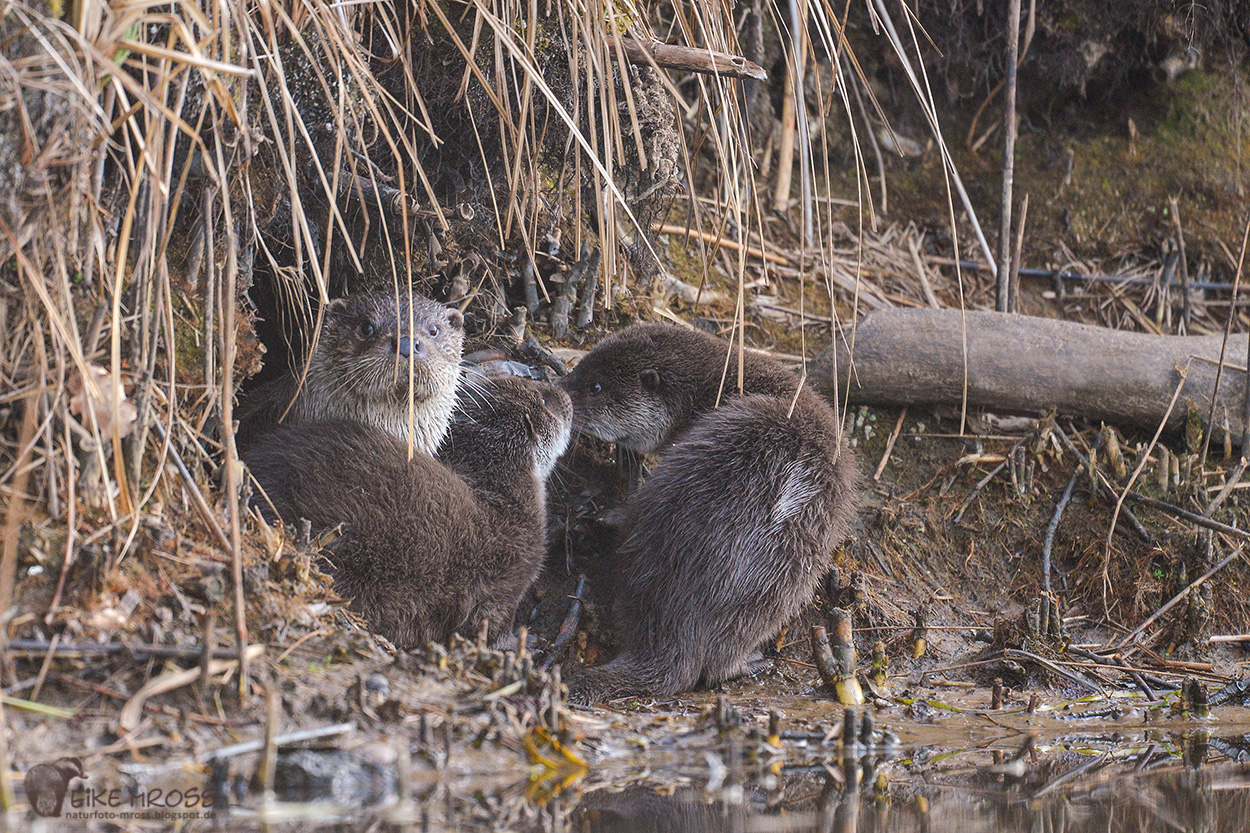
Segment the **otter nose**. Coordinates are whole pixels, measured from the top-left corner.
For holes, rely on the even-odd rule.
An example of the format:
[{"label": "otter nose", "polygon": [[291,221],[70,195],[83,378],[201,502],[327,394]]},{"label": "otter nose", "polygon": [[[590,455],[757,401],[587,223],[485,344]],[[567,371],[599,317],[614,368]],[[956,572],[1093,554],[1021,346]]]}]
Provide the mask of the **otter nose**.
[{"label": "otter nose", "polygon": [[573,409],[570,398],[566,392],[559,388],[552,386],[544,387],[541,394],[545,405],[548,411],[554,414],[571,414]]},{"label": "otter nose", "polygon": [[420,358],[426,356],[426,346],[422,340],[403,337],[397,341],[397,352],[402,356],[406,358],[411,355]]}]

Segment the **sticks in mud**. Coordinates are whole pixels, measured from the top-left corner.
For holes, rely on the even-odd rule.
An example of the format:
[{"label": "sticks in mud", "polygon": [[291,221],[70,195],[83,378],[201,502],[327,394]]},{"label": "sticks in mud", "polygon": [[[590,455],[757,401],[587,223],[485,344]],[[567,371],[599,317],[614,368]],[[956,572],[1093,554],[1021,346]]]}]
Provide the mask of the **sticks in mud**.
[{"label": "sticks in mud", "polygon": [[[345,722],[272,736],[271,742],[275,747],[325,738],[354,732],[357,727],[355,722]],[[264,749],[265,741],[259,739],[239,743],[203,753],[195,758],[196,763],[205,763],[257,752]]]},{"label": "sticks in mud", "polygon": [[739,78],[766,80],[768,75],[763,68],[746,58],[705,49],[664,43],[658,41],[642,42],[632,38],[608,36],[604,39],[610,54],[615,54],[615,50],[619,45],[625,58],[629,63],[642,66],[655,65],[661,67]]},{"label": "sticks in mud", "polygon": [[[1082,471],[1088,467],[1088,460],[1079,456],[1077,465],[1057,505],[1045,535],[1042,554],[1043,592],[1047,594],[1051,594],[1051,566],[1053,542],[1059,523],[1072,495],[1075,486]],[[1096,453],[1106,442],[1112,452],[1108,455],[1113,465],[1119,460],[1119,468],[1124,468],[1123,459],[1120,455],[1114,432],[1104,426],[1093,449]],[[1056,426],[1056,431],[1066,438]]]},{"label": "sticks in mud", "polygon": [[914,625],[913,633],[914,637],[912,659],[919,659],[925,655],[927,648],[927,638],[926,634],[928,614],[928,602],[920,605],[914,614]]},{"label": "sticks in mud", "polygon": [[1106,697],[1106,691],[1096,683],[1079,673],[1066,669],[1043,657],[1033,652],[1017,649],[1009,648],[1001,651],[997,659],[1012,659],[1022,662],[1029,662],[1037,665],[1056,675],[1061,677],[1083,688],[1100,697]]},{"label": "sticks in mud", "polygon": [[838,702],[849,705],[860,705],[864,703],[864,694],[856,676],[857,666],[857,657],[854,645],[851,613],[835,607],[831,615],[834,628],[834,639],[832,647],[824,626],[813,626],[812,631],[812,646],[816,665],[824,684],[833,689]]},{"label": "sticks in mud", "polygon": [[1188,597],[1191,591],[1199,586],[1221,569],[1243,554],[1245,547],[1244,543],[1237,547],[1234,551],[1211,568],[1199,578],[1195,580],[1158,609],[1135,629],[1119,641],[1114,647],[1118,649],[1126,646],[1137,639],[1142,632],[1160,617],[1178,603]]},{"label": "sticks in mud", "polygon": [[549,671],[574,637],[577,631],[582,603],[582,598],[585,592],[587,581],[585,575],[580,575],[573,596],[573,601],[556,637],[549,649],[548,654],[542,665],[542,671]]},{"label": "sticks in mud", "polygon": [[1064,511],[1071,498],[1075,486],[1083,467],[1078,465],[1071,477],[1055,509],[1052,519],[1047,528],[1042,551],[1042,566],[1043,592],[1047,594],[1051,593],[1051,571],[1052,551],[1055,534]]},{"label": "sticks in mud", "polygon": [[580,330],[589,324],[595,295],[597,288],[597,276],[600,260],[600,250],[596,248],[592,251],[583,250],[582,257],[572,268],[566,277],[563,285],[552,307],[550,320],[552,329],[557,338],[563,338],[568,329],[569,317],[578,299],[578,290],[589,274],[593,279],[583,297],[581,307],[587,312],[585,322],[579,312],[576,325]]},{"label": "sticks in mud", "polygon": [[875,697],[888,698],[891,694],[888,679],[888,659],[884,642],[879,640],[873,644],[869,678],[869,687]]},{"label": "sticks in mud", "polygon": [[195,507],[201,518],[213,533],[218,542],[226,552],[231,550],[231,542],[217,520],[215,515],[182,458],[160,419],[154,415],[151,423],[157,430],[163,443],[168,447],[169,454],[185,485]]},{"label": "sticks in mud", "polygon": [[[1218,522],[1169,503],[1153,498],[1130,489],[1124,494],[1128,499],[1163,512],[1177,518],[1186,520],[1198,526],[1245,540],[1250,541],[1250,532]],[[1075,454],[1083,466],[1090,469],[1096,475],[1098,487],[1114,498],[1116,494],[1116,490],[1100,470],[1090,467],[1088,459],[1075,445],[1059,427],[1055,425],[1055,431],[1067,448]]]},{"label": "sticks in mud", "polygon": [[[145,660],[151,658],[200,659],[204,654],[204,649],[196,647],[181,647],[149,644],[97,643],[78,643],[62,642],[55,644],[45,640],[15,639],[8,642],[8,650],[15,655],[26,654],[44,655],[50,651],[64,658],[69,657],[121,653],[131,653],[136,660]],[[237,650],[232,648],[211,651],[212,659],[231,659],[237,657]]]}]

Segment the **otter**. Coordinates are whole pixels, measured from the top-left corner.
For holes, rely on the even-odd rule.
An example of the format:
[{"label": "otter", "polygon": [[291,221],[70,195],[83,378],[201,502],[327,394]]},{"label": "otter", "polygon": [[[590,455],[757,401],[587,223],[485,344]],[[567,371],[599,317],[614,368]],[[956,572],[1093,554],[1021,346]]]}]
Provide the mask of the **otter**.
[{"label": "otter", "polygon": [[[346,421],[298,422],[273,429],[243,456],[279,517],[289,524],[305,517],[318,533],[342,524],[342,532],[326,551],[335,587],[375,630],[402,648],[448,639],[454,631],[471,636],[486,621],[489,639],[497,645],[509,638],[517,604],[541,569],[546,543],[545,481],[568,444],[573,411],[568,396],[555,386],[513,378],[486,379],[460,402],[442,449],[443,463],[420,451],[409,460],[406,442],[375,427]],[[265,496],[253,500],[265,512]]]},{"label": "otter", "polygon": [[[745,672],[750,654],[809,604],[839,545],[849,534],[856,510],[858,469],[831,407],[770,358],[749,353],[743,360],[743,394],[736,392],[737,360],[729,342],[698,332],[659,323],[632,327],[598,344],[560,384],[573,398],[575,429],[641,453],[663,451],[657,470],[626,499],[613,571],[613,617],[623,650],[606,665],[585,669],[568,682],[570,702],[580,706],[622,695],[669,696],[703,683],[711,686]],[[727,355],[730,371],[720,392]]]},{"label": "otter", "polygon": [[[717,399],[728,400],[737,394],[738,355],[728,342],[698,331],[659,323],[635,325],[598,343],[559,384],[574,398],[574,429],[638,453],[649,454],[661,449],[688,427],[691,421],[715,408]],[[743,393],[793,398],[799,386],[794,375],[767,357],[748,351],[743,362]],[[723,375],[728,355],[728,372]]]},{"label": "otter", "polygon": [[[319,421],[345,421],[373,427],[408,442],[410,424],[414,447],[433,455],[444,437],[456,402],[464,328],[462,313],[420,296],[413,296],[411,306],[407,295],[386,292],[353,295],[331,301],[325,308],[324,324],[311,356],[302,388],[297,374],[289,373],[256,389],[239,404],[240,424],[235,443],[244,450],[280,422]],[[409,394],[409,367],[412,372],[411,398]]]}]

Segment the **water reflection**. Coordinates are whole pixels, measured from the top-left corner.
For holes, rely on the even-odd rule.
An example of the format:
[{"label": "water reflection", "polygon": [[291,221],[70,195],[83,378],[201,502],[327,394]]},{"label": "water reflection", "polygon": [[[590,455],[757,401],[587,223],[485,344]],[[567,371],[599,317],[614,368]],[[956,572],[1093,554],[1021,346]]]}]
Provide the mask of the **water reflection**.
[{"label": "water reflection", "polygon": [[710,833],[714,831],[811,831],[815,833],[884,833],[930,831],[934,833],[1124,831],[1162,830],[1241,833],[1250,829],[1250,771],[1243,766],[1207,765],[1195,770],[1182,758],[1156,746],[1137,751],[1066,751],[1018,769],[996,764],[976,765],[953,763],[949,766],[918,766],[905,759],[884,764],[868,758],[853,766],[814,766],[783,770],[773,782],[725,786],[712,795],[697,787],[667,788],[660,784],[600,788],[586,792],[568,814],[566,830],[609,833]]},{"label": "water reflection", "polygon": [[[211,821],[190,821],[185,830],[340,831],[532,831],[536,833],[685,833],[794,831],[798,833],[1123,833],[1158,830],[1203,833],[1246,833],[1250,828],[1250,734],[1215,735],[1189,730],[1067,735],[1042,739],[1010,732],[971,748],[919,744],[842,750],[823,742],[791,742],[782,753],[735,736],[703,735],[698,748],[650,749],[645,753],[599,761],[584,778],[557,791],[535,792],[524,768],[487,777],[450,768],[412,770],[410,779],[379,804],[346,800],[339,792],[306,804],[307,794],[287,793],[268,805],[252,794]],[[68,829],[67,821],[24,819],[16,829],[36,831]],[[147,830],[154,827],[99,822],[72,829]],[[300,750],[301,761],[317,754],[314,750]],[[336,773],[346,771],[336,756]],[[398,786],[392,776],[386,790]]]},{"label": "water reflection", "polygon": [[522,785],[489,794],[479,791],[458,792],[446,783],[419,795],[412,822],[385,825],[389,830],[454,831],[521,830],[548,833],[687,833],[793,831],[797,833],[1050,833],[1173,831],[1201,833],[1243,833],[1250,830],[1250,767],[1235,760],[1250,748],[1250,735],[1208,739],[1202,732],[1173,737],[1107,738],[1072,736],[1043,745],[1016,738],[1014,752],[1007,748],[958,750],[914,747],[844,760],[816,755],[807,761],[785,765],[743,754],[732,746],[703,754],[702,760],[639,772],[596,770],[591,779],[539,806],[526,799]]},{"label": "water reflection", "polygon": [[863,792],[831,775],[787,780],[782,796],[750,788],[737,795],[708,798],[701,790],[687,788],[669,792],[638,786],[622,789],[605,788],[586,793],[568,816],[566,830],[609,833],[711,833],[715,831],[811,831],[815,833],[885,833],[923,831],[950,833],[1065,831],[1132,831],[1163,830],[1241,833],[1250,828],[1250,783],[1245,774],[1183,771],[1127,774],[1082,785],[1078,790],[1039,798],[1027,788],[996,789],[992,784],[945,785],[921,782],[883,796],[875,791]]},{"label": "water reflection", "polygon": [[1190,830],[1195,833],[1244,833],[1250,829],[1250,767],[1238,762],[1250,747],[1250,735],[1210,738],[1200,732],[1153,737],[1068,737],[1042,745],[1025,738],[1016,748],[955,750],[916,747],[844,760],[815,758],[792,764],[735,758],[730,748],[707,754],[704,763],[666,768],[613,783],[584,784],[580,794],[561,794],[524,821],[514,813],[508,826],[492,828],[487,818],[468,825],[463,805],[445,804],[435,814],[426,812],[422,829],[528,829],[551,833],[580,832],[625,833],[799,832],[824,833],[1020,833],[1139,832],[1143,830]]}]

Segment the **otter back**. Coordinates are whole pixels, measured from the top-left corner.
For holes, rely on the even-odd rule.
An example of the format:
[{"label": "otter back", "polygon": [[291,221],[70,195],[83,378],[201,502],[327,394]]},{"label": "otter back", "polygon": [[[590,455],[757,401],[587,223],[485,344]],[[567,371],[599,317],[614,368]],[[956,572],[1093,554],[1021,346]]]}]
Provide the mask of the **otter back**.
[{"label": "otter back", "polygon": [[622,654],[603,667],[586,670],[569,684],[573,701],[586,703],[624,694],[672,695],[700,683],[714,684],[743,672],[750,653],[794,618],[812,599],[819,582],[831,565],[836,546],[848,535],[854,518],[856,467],[848,449],[837,450],[837,424],[809,401],[801,403],[787,420],[788,403],[778,398],[750,396],[704,417],[665,455],[662,465],[629,499],[616,564],[618,587],[614,615]]}]

